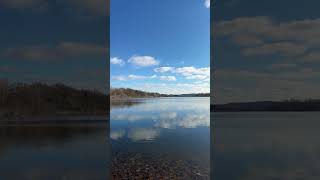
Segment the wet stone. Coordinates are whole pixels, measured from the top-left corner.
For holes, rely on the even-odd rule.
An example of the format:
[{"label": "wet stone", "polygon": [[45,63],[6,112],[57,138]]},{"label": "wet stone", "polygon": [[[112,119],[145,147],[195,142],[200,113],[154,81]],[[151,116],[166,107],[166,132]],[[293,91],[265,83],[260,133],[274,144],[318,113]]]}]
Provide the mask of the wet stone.
[{"label": "wet stone", "polygon": [[155,179],[157,180],[161,179],[165,180],[180,179],[186,180],[191,179],[197,179],[201,180],[209,179],[209,171],[208,167],[203,167],[199,166],[196,162],[191,161],[177,160],[172,159],[165,155],[144,154],[136,153],[120,153],[114,154],[112,161],[112,179],[117,180],[129,179],[132,180],[138,179],[148,180]]}]

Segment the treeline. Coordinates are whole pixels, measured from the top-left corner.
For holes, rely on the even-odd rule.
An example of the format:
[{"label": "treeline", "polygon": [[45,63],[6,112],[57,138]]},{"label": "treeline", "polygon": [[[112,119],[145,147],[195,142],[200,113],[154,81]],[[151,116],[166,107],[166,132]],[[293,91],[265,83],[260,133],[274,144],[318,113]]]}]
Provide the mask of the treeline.
[{"label": "treeline", "polygon": [[177,95],[169,94],[164,94],[148,92],[137,90],[132,89],[128,88],[111,88],[110,92],[111,98],[112,99],[121,99],[138,98],[142,98],[161,97],[210,97],[210,94],[208,93],[188,94],[181,94]]},{"label": "treeline", "polygon": [[110,95],[111,99],[121,99],[138,98],[145,98],[156,97],[160,97],[164,96],[164,95],[157,93],[143,92],[145,91],[136,90],[128,88],[111,88],[110,91]]},{"label": "treeline", "polygon": [[227,112],[248,111],[320,111],[320,101],[319,99],[315,99],[301,100],[289,99],[291,100],[277,101],[269,101],[251,102],[233,103],[223,104],[211,105],[211,111],[218,112]]},{"label": "treeline", "polygon": [[49,115],[64,115],[79,114],[90,115],[107,114],[109,107],[109,100],[108,95],[94,90],[83,90],[77,89],[61,84],[48,85],[41,83],[36,83],[30,84],[20,83],[10,84],[6,81],[2,80],[0,83],[0,115],[1,119],[22,118],[26,116]]}]

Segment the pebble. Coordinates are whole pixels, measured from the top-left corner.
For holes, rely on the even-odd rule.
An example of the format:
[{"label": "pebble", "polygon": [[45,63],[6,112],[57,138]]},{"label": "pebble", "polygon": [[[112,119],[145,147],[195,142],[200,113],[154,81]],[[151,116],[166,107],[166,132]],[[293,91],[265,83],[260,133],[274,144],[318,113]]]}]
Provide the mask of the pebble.
[{"label": "pebble", "polygon": [[202,168],[194,162],[190,161],[178,160],[174,160],[165,155],[148,155],[140,153],[117,153],[112,160],[112,180],[122,180],[126,179],[131,180],[166,180],[170,180],[175,179],[180,180],[187,180],[191,179],[200,180],[205,180],[209,179],[209,167]]}]

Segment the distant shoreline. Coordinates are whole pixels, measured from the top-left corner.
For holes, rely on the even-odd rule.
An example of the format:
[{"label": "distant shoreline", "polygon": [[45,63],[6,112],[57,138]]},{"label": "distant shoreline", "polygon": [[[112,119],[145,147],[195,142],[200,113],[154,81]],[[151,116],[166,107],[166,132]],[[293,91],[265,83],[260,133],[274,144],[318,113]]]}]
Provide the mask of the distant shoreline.
[{"label": "distant shoreline", "polygon": [[306,100],[302,101],[298,100],[288,100],[284,101],[268,101],[246,102],[233,103],[221,104],[215,104],[217,105],[211,104],[210,107],[210,111],[213,112],[259,112],[257,111],[266,112],[313,112],[320,111],[320,100]]},{"label": "distant shoreline", "polygon": [[169,97],[178,98],[194,97],[210,97],[208,96],[185,96],[174,95],[170,96],[166,96],[152,97],[137,97],[121,98],[114,98],[112,99],[111,97],[110,101],[131,101],[143,99],[149,99],[164,98],[171,98]]},{"label": "distant shoreline", "polygon": [[122,99],[126,100],[128,99],[147,98],[168,97],[210,97],[210,93],[203,93],[185,94],[162,94],[158,93],[141,91],[128,88],[111,88],[110,93],[110,100],[117,100]]}]

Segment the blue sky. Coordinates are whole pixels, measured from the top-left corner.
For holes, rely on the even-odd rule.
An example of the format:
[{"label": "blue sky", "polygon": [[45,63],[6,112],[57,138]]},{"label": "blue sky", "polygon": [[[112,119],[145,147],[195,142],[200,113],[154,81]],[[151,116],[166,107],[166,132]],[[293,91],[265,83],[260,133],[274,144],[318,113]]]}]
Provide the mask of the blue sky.
[{"label": "blue sky", "polygon": [[316,0],[301,1],[295,0],[270,0],[266,1],[258,0],[227,0],[223,1],[218,1],[214,4],[212,10],[213,21],[212,26],[213,53],[214,79],[212,83],[214,99],[215,103],[274,100],[320,98],[320,87],[319,83],[320,77],[320,43],[319,39],[320,31],[320,13],[318,9],[320,2]]},{"label": "blue sky", "polygon": [[209,92],[210,76],[210,10],[208,5],[205,0],[164,0],[160,1],[152,0],[141,0],[137,1],[123,0],[111,0],[110,19],[110,41],[111,45],[110,49],[111,87],[125,87],[147,91],[175,94]]},{"label": "blue sky", "polygon": [[78,88],[92,89],[94,88],[105,92],[108,80],[106,74],[108,48],[106,47],[108,39],[108,18],[106,0],[70,0],[66,1],[46,0],[1,0],[0,5],[0,20],[1,24],[0,33],[0,79],[7,79],[11,82],[42,82],[50,84],[57,83],[63,83]]}]

